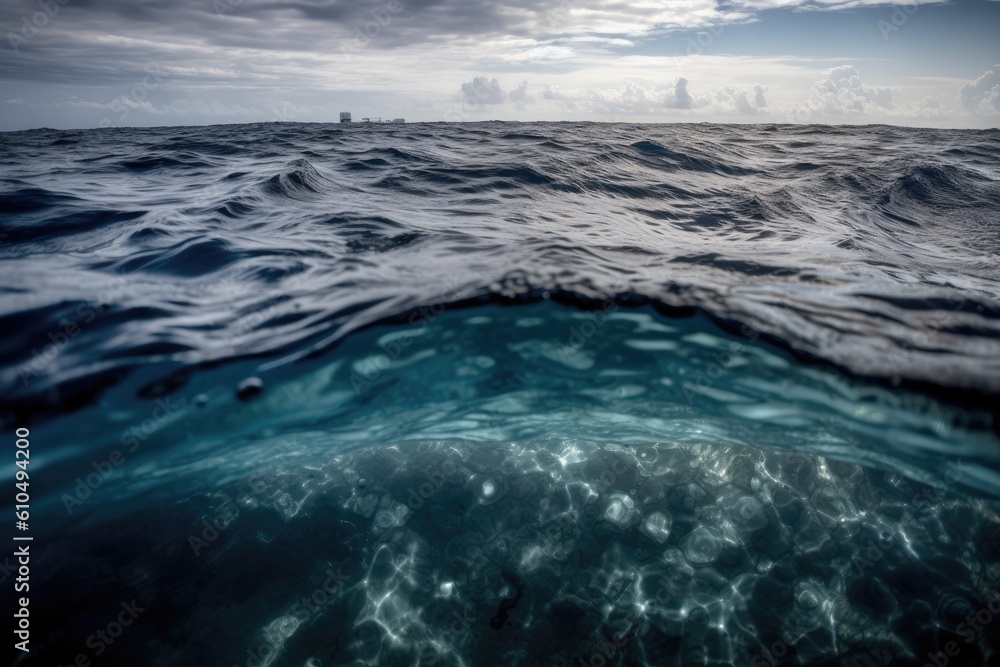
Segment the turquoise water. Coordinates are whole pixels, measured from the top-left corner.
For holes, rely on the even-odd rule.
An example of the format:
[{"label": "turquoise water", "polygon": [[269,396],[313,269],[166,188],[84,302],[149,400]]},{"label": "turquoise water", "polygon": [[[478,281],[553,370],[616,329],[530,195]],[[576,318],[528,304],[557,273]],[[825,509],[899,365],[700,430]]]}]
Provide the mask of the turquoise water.
[{"label": "turquoise water", "polygon": [[[111,391],[101,404],[33,431],[33,442],[63,442],[59,456],[39,456],[38,474],[56,487],[41,505],[47,552],[67,554],[48,574],[42,608],[67,614],[82,628],[118,595],[148,603],[147,619],[116,647],[113,662],[316,665],[495,664],[604,664],[749,664],[757,657],[808,665],[857,657],[861,664],[906,664],[935,638],[954,637],[963,612],[988,606],[997,565],[996,439],[971,413],[923,397],[857,383],[826,369],[806,366],[746,335],[724,334],[700,317],[673,319],[610,301],[588,312],[546,301],[518,307],[436,308],[411,323],[372,327],[344,339],[330,355],[261,373],[262,392],[241,401],[235,389],[245,377],[233,368],[205,372],[171,395],[141,402]],[[504,571],[523,584],[523,593],[499,630],[490,627],[504,600],[517,597]],[[157,626],[168,622],[177,634],[175,652],[156,657]],[[992,640],[979,633],[964,651],[982,660]],[[115,450],[124,460],[104,477]]]}]

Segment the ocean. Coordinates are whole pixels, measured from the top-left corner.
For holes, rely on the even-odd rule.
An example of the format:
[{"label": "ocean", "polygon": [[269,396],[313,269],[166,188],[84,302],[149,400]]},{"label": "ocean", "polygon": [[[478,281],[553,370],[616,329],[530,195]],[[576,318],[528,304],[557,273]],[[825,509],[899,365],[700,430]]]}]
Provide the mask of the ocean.
[{"label": "ocean", "polygon": [[0,574],[16,599],[12,665],[290,667],[375,666],[1000,665],[1000,132],[865,126],[482,122],[389,125],[269,123],[204,127],[38,130],[0,134],[0,416],[7,436],[3,504],[13,538]]}]

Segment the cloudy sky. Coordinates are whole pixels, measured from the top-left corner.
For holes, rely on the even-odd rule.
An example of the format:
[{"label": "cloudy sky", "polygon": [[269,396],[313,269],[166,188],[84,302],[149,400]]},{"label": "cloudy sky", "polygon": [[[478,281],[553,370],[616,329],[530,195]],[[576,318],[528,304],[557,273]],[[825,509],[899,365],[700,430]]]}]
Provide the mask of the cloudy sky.
[{"label": "cloudy sky", "polygon": [[1000,114],[1000,1],[956,0],[949,2],[844,0],[356,0],[2,0],[0,14],[5,33],[0,60],[0,130],[141,125],[173,125],[268,121],[331,121],[348,109],[355,116],[405,117],[407,121],[566,120],[881,123],[942,127],[998,127]]}]

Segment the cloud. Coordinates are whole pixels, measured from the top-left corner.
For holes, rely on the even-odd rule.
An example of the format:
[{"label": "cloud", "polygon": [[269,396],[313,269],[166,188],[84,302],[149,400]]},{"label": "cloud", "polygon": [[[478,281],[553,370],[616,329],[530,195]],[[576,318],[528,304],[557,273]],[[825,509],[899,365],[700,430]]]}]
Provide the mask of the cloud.
[{"label": "cloud", "polygon": [[[630,80],[617,87],[601,88],[566,88],[552,84],[544,85],[540,97],[542,102],[559,102],[565,109],[612,113],[649,113],[671,108],[690,108],[691,98],[686,89],[687,80],[682,78],[673,83],[648,88]],[[462,84],[463,101],[473,106],[477,101],[494,104],[504,103],[504,97],[520,105],[535,99],[527,95],[528,82],[524,81],[508,95],[504,95],[501,84],[495,79],[489,80],[484,77],[477,77],[471,82]]]},{"label": "cloud", "polygon": [[712,73],[723,71],[734,77],[742,75],[742,71],[734,68],[735,62],[728,62],[680,76],[671,81],[652,85],[637,79],[629,79],[619,84],[600,87],[575,87],[552,81],[538,85],[543,91],[536,97],[534,110],[556,113],[560,110],[597,116],[638,116],[641,121],[653,117],[732,121],[741,116],[789,122],[850,122],[853,118],[863,122],[919,120],[947,121],[954,117],[954,109],[944,102],[948,90],[941,89],[938,95],[926,95],[926,88],[877,86],[864,83],[858,70],[852,65],[842,65],[821,72],[821,76],[810,85],[805,75],[797,94],[808,93],[796,102],[795,89],[771,99],[776,80],[764,78],[768,83],[727,83],[725,78],[711,77]]},{"label": "cloud", "polygon": [[582,102],[600,111],[631,114],[640,113],[658,113],[667,110],[683,110],[690,109],[698,103],[688,90],[688,80],[682,76],[669,83],[662,83],[652,87],[645,87],[632,80],[626,81],[621,87],[606,89],[590,89],[576,93],[577,102]]},{"label": "cloud", "polygon": [[[715,0],[516,0],[500,3],[489,0],[373,0],[369,2],[337,2],[333,0],[172,0],[75,0],[62,4],[46,26],[19,46],[18,58],[0,58],[0,81],[124,83],[121,75],[154,62],[189,72],[191,78],[205,81],[229,72],[234,61],[247,72],[253,64],[263,69],[268,65],[293,66],[299,73],[378,52],[389,53],[405,47],[418,47],[474,54],[478,60],[488,59],[496,46],[503,47],[497,58],[529,62],[558,62],[574,52],[573,47],[628,49],[668,30],[709,28],[758,21],[757,12],[774,4],[769,1],[758,7],[750,0],[737,4]],[[8,14],[29,16],[38,11],[37,0],[11,0]],[[774,0],[783,6],[830,6],[813,0]],[[888,4],[912,4],[913,0],[888,0]],[[531,41],[533,45],[513,47],[518,42]],[[275,72],[274,81],[289,80]]]},{"label": "cloud", "polygon": [[766,88],[758,83],[750,87],[724,86],[712,91],[699,91],[693,88],[689,79],[682,76],[670,82],[646,87],[634,80],[629,80],[616,87],[572,89],[553,85],[544,86],[540,101],[561,101],[567,109],[618,115],[650,115],[677,114],[706,116],[746,114],[755,115],[768,113],[768,102],[765,96]]},{"label": "cloud", "polygon": [[1000,111],[1000,63],[973,81],[963,85],[960,90],[961,101],[965,109],[971,113],[981,114],[994,113]]},{"label": "cloud", "polygon": [[561,100],[566,99],[562,91],[558,85],[546,85],[543,90],[542,96],[544,99],[557,100]]},{"label": "cloud", "polygon": [[86,100],[73,96],[67,99],[55,102],[55,106],[89,109],[120,110],[126,109],[139,110],[154,114],[160,114],[165,112],[146,100],[138,99],[128,95],[121,95],[107,103],[103,103]]},{"label": "cloud", "polygon": [[836,115],[862,113],[874,113],[893,109],[892,89],[888,87],[866,85],[862,83],[859,73],[853,65],[843,65],[826,71],[826,78],[815,83],[813,87],[814,96],[821,106],[823,114]]},{"label": "cloud", "polygon": [[125,107],[135,110],[141,110],[150,113],[163,113],[149,101],[136,99],[130,96],[121,95],[110,103],[109,108],[113,109]]},{"label": "cloud", "polygon": [[715,94],[716,107],[718,111],[752,115],[763,114],[768,112],[764,86],[756,82],[752,88],[736,88],[727,86],[719,89]]},{"label": "cloud", "polygon": [[547,45],[535,46],[524,51],[510,54],[501,54],[498,58],[501,62],[520,63],[537,63],[567,59],[573,57],[576,53],[573,49],[567,46]]},{"label": "cloud", "polygon": [[488,79],[484,76],[477,76],[470,82],[461,84],[461,94],[465,102],[470,105],[476,105],[483,104],[496,105],[501,104],[506,100],[507,96],[496,79]]},{"label": "cloud", "polygon": [[824,116],[870,115],[893,113],[892,88],[886,87],[864,85],[856,68],[852,65],[841,65],[825,71],[822,78],[814,82],[804,103],[796,104],[786,113],[785,122],[805,122]]},{"label": "cloud", "polygon": [[687,89],[688,81],[685,77],[680,77],[674,82],[672,90],[669,86],[659,85],[656,90],[663,92],[663,100],[665,108],[690,109],[693,103],[693,98]]},{"label": "cloud", "polygon": [[522,81],[522,82],[517,89],[511,91],[509,95],[511,101],[518,102],[523,102],[530,101],[530,98],[527,94],[528,81]]},{"label": "cloud", "polygon": [[796,103],[777,104],[783,114],[783,122],[820,122],[830,118],[837,118],[841,123],[845,117],[856,117],[865,121],[919,119],[923,121],[932,120],[945,120],[954,117],[954,109],[942,103],[940,97],[925,95],[920,99],[902,102],[896,99],[897,88],[885,86],[875,86],[864,84],[858,71],[853,65],[842,65],[823,72],[823,77],[813,83],[806,100]]}]

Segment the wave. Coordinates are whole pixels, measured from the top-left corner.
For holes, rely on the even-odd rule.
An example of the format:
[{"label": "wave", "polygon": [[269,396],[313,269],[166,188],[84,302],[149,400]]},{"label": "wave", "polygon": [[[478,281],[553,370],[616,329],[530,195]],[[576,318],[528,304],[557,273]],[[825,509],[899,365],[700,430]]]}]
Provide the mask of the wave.
[{"label": "wave", "polygon": [[[103,658],[110,664],[309,664],[562,664],[771,663],[786,655],[792,664],[918,664],[960,636],[962,616],[990,604],[1000,497],[1000,270],[996,267],[1000,133],[861,127],[503,123],[386,125],[275,124],[0,134],[0,328],[0,420],[8,429],[29,428],[32,440],[32,518],[48,554],[32,619],[38,664],[60,664],[87,639],[75,636],[128,597],[146,614]],[[995,636],[962,643],[963,659],[984,662],[997,650]],[[161,627],[177,628],[183,642],[164,643]]]},{"label": "wave", "polygon": [[[445,290],[471,298],[500,298],[520,279],[525,293],[581,294],[600,300],[625,289],[664,307],[693,308],[721,321],[753,326],[778,345],[880,383],[919,386],[941,395],[953,389],[986,404],[1000,388],[998,381],[997,271],[988,258],[997,250],[990,231],[1000,187],[985,158],[998,150],[990,132],[957,133],[872,127],[851,129],[809,127],[749,129],[723,126],[536,125],[513,131],[501,123],[474,126],[418,125],[387,128],[263,124],[201,129],[152,129],[3,135],[13,165],[37,151],[56,151],[79,163],[89,161],[88,172],[60,176],[59,184],[39,178],[8,178],[1,196],[5,257],[12,261],[57,252],[70,259],[32,289],[42,300],[87,300],[110,281],[174,279],[186,305],[159,326],[184,349],[200,336],[206,316],[216,318],[221,332],[232,309],[219,295],[224,284],[233,302],[249,304],[262,284],[304,311],[321,310],[332,331],[282,332],[304,350],[321,340],[433,302]],[[258,353],[278,353],[265,342],[274,333],[255,326],[241,336]],[[127,199],[110,187],[124,164],[135,189]],[[231,357],[207,344],[200,352],[207,362],[221,363]],[[399,312],[385,313],[383,286],[392,284]],[[305,274],[314,282],[308,295],[291,286]],[[125,287],[114,297],[125,306],[139,296]],[[573,150],[572,162],[545,142]],[[29,399],[32,388],[13,386],[13,394]],[[98,248],[108,262],[83,259]],[[59,330],[58,319],[46,319],[41,329]],[[888,147],[876,154],[867,149],[876,139]],[[900,162],[898,142],[913,154]],[[201,297],[185,293],[201,280]],[[20,365],[32,359],[29,350],[21,350]],[[51,148],[61,136],[75,143]],[[479,154],[463,148],[475,139]]]},{"label": "wave", "polygon": [[308,200],[317,196],[326,195],[340,187],[332,177],[323,173],[306,159],[299,159],[287,165],[278,173],[266,179],[260,187],[261,192],[272,197],[285,198],[296,200]]},{"label": "wave", "polygon": [[745,175],[755,173],[754,169],[744,168],[720,162],[692,156],[684,153],[672,151],[653,141],[640,141],[631,145],[642,154],[659,159],[653,162],[662,169],[677,169],[685,171],[716,173],[731,175]]}]

